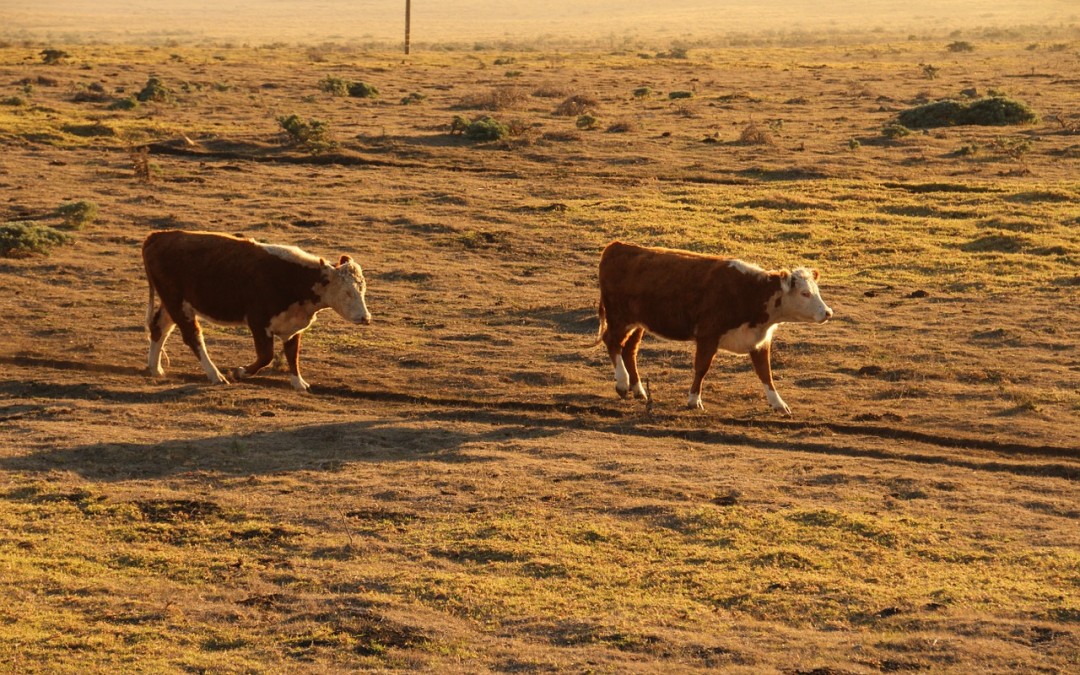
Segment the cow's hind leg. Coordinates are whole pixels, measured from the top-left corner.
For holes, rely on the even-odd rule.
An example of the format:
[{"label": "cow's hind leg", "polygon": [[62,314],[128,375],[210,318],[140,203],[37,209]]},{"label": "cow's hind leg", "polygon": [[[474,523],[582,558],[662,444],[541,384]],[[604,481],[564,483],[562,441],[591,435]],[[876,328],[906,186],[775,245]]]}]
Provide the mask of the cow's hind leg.
[{"label": "cow's hind leg", "polygon": [[615,384],[617,393],[622,397],[626,397],[630,391],[630,375],[623,360],[623,347],[632,333],[632,329],[619,323],[609,323],[603,334],[603,339],[607,347],[614,369]]},{"label": "cow's hind leg", "polygon": [[176,325],[163,305],[151,314],[151,318],[148,325],[150,339],[148,358],[148,369],[150,374],[154,376],[161,376],[165,374],[161,364],[161,360],[164,353],[164,345]]},{"label": "cow's hind leg", "polygon": [[274,356],[274,341],[273,336],[268,333],[265,328],[261,328],[255,325],[251,326],[256,352],[256,359],[251,364],[239,367],[235,369],[235,377],[239,379],[252,376],[271,363]]},{"label": "cow's hind leg", "polygon": [[301,377],[299,369],[300,333],[297,333],[284,342],[284,352],[287,360],[291,383],[296,390],[300,391],[309,391],[310,385]]},{"label": "cow's hind leg", "polygon": [[621,350],[622,361],[627,374],[630,393],[636,398],[646,399],[648,396],[640,380],[636,361],[639,347],[645,332],[644,328],[638,327],[631,332]]},{"label": "cow's hind leg", "polygon": [[200,362],[210,382],[214,384],[228,384],[228,381],[216,367],[208,355],[205,345],[202,332],[197,319],[193,313],[181,312],[174,317],[179,328],[184,341],[192,350]]}]

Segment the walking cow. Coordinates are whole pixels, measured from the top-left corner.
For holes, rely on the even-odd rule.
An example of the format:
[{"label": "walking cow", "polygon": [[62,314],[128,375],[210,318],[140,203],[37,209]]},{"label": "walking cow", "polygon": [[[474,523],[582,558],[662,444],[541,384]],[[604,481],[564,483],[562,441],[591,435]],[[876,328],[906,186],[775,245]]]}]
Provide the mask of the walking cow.
[{"label": "walking cow", "polygon": [[[257,357],[251,364],[234,369],[236,379],[253,376],[273,360],[275,336],[282,340],[293,387],[303,392],[309,389],[299,370],[300,337],[322,309],[331,308],[348,321],[369,324],[372,318],[365,304],[366,283],[360,266],[345,254],[334,266],[295,247],[264,244],[243,238],[213,233],[174,230],[152,232],[145,239],[142,251],[149,287],[146,321],[150,339],[148,366],[151,375],[164,375],[161,365],[164,344],[174,327],[179,326],[184,342],[194,351],[211,383],[224,384],[228,382],[207,355],[198,316],[220,324],[248,325],[253,335]],[[155,291],[161,298],[161,306],[155,310]]]},{"label": "walking cow", "polygon": [[816,281],[819,276],[817,269],[771,271],[734,259],[661,248],[648,248],[616,241],[604,248],[599,265],[599,341],[605,342],[614,367],[617,392],[623,396],[647,397],[638,373],[636,359],[640,343],[647,330],[671,340],[695,340],[694,374],[687,407],[703,409],[700,387],[718,349],[750,356],[771,408],[789,415],[791,410],[776,391],[772,378],[770,358],[771,341],[778,324],[785,322],[826,322],[834,313],[821,299]]}]

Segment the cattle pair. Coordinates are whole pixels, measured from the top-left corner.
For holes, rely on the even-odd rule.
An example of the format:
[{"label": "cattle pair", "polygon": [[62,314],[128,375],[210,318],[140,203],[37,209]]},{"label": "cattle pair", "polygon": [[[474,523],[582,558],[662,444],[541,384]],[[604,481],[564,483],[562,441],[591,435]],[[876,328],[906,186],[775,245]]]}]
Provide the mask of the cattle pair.
[{"label": "cattle pair", "polygon": [[[770,272],[735,259],[613,242],[604,250],[600,262],[599,342],[605,342],[614,367],[617,393],[646,398],[635,360],[646,330],[672,340],[695,340],[694,376],[687,405],[702,409],[701,384],[718,349],[749,355],[772,408],[787,414],[791,411],[774,388],[769,352],[774,331],[781,322],[823,322],[832,317],[817,288],[818,271],[803,268]],[[228,382],[207,354],[198,320],[201,316],[218,323],[249,326],[255,342],[257,360],[232,372],[235,379],[252,376],[272,361],[275,336],[282,340],[293,387],[304,392],[309,388],[299,371],[300,336],[322,309],[331,308],[348,321],[367,324],[372,320],[365,303],[366,284],[360,266],[344,254],[334,266],[295,247],[270,245],[228,235],[173,230],[150,233],[143,244],[143,257],[150,290],[146,319],[150,337],[148,368],[152,375],[163,375],[161,363],[164,344],[174,327],[179,327],[185,343],[193,350],[212,384]],[[155,309],[155,293],[161,297],[161,306]]]}]

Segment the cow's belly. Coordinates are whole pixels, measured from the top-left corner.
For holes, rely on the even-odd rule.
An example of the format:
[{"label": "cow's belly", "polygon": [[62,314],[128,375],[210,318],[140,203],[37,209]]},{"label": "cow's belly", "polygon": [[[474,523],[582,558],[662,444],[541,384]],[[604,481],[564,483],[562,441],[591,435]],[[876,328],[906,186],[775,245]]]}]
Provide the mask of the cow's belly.
[{"label": "cow's belly", "polygon": [[231,326],[246,325],[246,318],[241,312],[232,312],[219,308],[211,306],[195,306],[185,300],[182,305],[185,315],[189,318],[193,318],[197,317],[218,325]]}]

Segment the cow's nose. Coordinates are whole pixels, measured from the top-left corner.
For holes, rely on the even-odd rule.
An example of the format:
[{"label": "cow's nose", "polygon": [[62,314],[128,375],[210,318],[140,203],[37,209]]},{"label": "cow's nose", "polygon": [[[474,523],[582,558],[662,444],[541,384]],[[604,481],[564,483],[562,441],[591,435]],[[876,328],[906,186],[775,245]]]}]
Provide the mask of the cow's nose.
[{"label": "cow's nose", "polygon": [[370,315],[366,315],[362,317],[361,316],[360,322],[361,324],[366,325],[370,325],[372,320]]},{"label": "cow's nose", "polygon": [[825,319],[826,321],[832,318],[834,314],[833,310],[830,308],[826,308],[825,311]]}]

